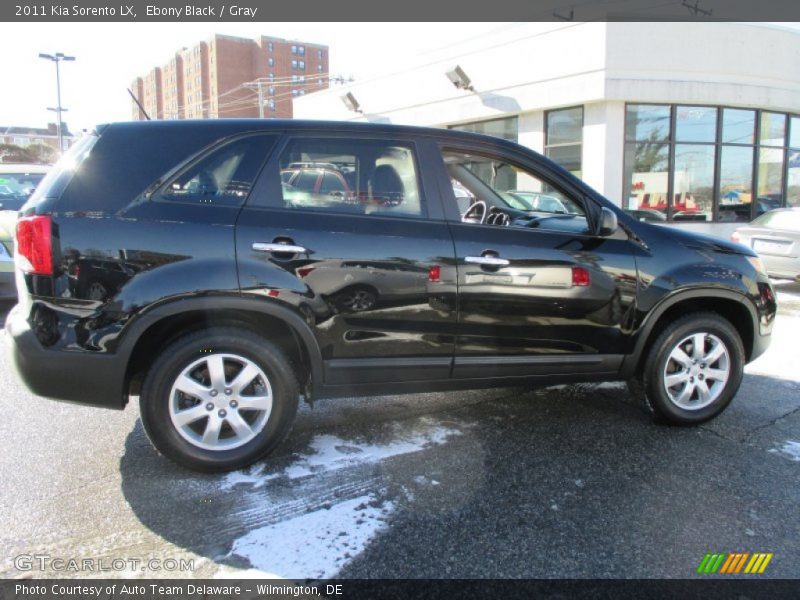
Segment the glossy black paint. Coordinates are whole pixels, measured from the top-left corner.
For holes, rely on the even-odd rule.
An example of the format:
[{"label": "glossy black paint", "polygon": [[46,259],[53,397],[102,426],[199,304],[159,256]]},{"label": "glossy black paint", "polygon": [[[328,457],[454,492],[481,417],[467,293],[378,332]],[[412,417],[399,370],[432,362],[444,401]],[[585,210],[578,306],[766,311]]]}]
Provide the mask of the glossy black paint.
[{"label": "glossy black paint", "polygon": [[[634,220],[575,178],[541,156],[502,140],[458,132],[400,127],[290,121],[219,121],[116,124],[100,128],[100,139],[60,197],[36,196],[23,209],[23,214],[52,214],[55,276],[16,275],[21,300],[7,321],[8,337],[22,377],[37,394],[122,409],[137,369],[128,366],[141,340],[190,311],[211,324],[223,310],[229,319],[246,313],[280,320],[291,330],[305,357],[310,389],[316,396],[479,387],[513,381],[613,379],[631,375],[659,318],[681,302],[725,300],[741,308],[739,328],[752,360],[767,347],[776,308],[768,281],[747,260],[749,248]],[[427,216],[412,219],[286,210],[275,201],[280,184],[275,151],[290,137],[306,134],[405,140],[414,143]],[[616,211],[621,227],[613,236],[462,224],[447,202],[452,191],[438,148],[443,144],[475,147],[515,158],[572,192],[586,207],[589,225],[595,226],[602,206]],[[163,201],[153,192],[174,173],[228,139],[264,132],[263,169],[242,207]],[[537,287],[535,280],[577,265],[590,271],[590,286]],[[509,267],[489,268],[466,264],[464,257],[489,250],[511,260]],[[278,241],[306,247],[305,254],[267,253],[253,250],[253,244]]]}]

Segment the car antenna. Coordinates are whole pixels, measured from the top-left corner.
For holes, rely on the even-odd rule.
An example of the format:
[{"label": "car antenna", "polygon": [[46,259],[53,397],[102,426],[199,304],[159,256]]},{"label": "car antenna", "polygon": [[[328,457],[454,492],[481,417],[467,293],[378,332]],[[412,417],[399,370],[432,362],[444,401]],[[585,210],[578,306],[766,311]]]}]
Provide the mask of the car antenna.
[{"label": "car antenna", "polygon": [[128,93],[137,105],[142,114],[143,114],[148,121],[151,120],[150,116],[149,116],[140,102],[133,93],[130,88],[127,88]]}]

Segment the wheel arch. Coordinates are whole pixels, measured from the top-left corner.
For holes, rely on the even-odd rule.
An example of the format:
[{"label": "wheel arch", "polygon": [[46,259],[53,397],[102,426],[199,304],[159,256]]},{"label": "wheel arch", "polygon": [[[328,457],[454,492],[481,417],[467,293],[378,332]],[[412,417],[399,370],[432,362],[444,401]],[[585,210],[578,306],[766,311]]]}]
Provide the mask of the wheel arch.
[{"label": "wheel arch", "polygon": [[732,290],[701,288],[676,292],[665,297],[651,310],[640,327],[633,351],[624,361],[621,370],[624,377],[629,378],[638,373],[653,343],[669,324],[682,316],[695,312],[713,312],[728,320],[740,336],[745,350],[746,363],[751,359],[758,330],[758,320],[756,309],[743,293]]},{"label": "wheel arch", "polygon": [[234,297],[222,298],[186,298],[169,302],[151,310],[136,321],[126,336],[127,365],[124,385],[128,395],[137,395],[144,374],[160,351],[174,340],[187,334],[206,328],[224,326],[241,327],[259,334],[279,345],[288,355],[292,363],[298,370],[297,376],[302,389],[307,393],[322,384],[322,360],[320,348],[313,333],[303,317],[289,308],[272,301]]}]

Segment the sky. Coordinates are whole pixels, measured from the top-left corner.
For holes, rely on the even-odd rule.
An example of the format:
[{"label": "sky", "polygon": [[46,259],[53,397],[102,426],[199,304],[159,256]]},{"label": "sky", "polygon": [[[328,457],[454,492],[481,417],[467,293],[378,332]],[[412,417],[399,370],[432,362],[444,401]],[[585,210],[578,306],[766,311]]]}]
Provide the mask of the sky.
[{"label": "sky", "polygon": [[[55,122],[55,113],[46,110],[56,105],[56,80],[54,63],[38,58],[40,52],[52,54],[58,52],[77,57],[75,62],[61,63],[62,106],[68,109],[62,117],[73,132],[105,122],[130,119],[132,103],[126,90],[136,76],[145,75],[152,67],[164,65],[178,49],[209,38],[216,33],[254,38],[265,35],[329,45],[331,74],[364,78],[386,71],[399,70],[425,60],[426,53],[435,52],[443,47],[504,29],[512,30],[519,25],[498,23],[389,23],[383,24],[345,23],[213,23],[102,23],[80,24],[38,23],[1,24],[0,47],[5,92],[0,99],[0,127],[11,126],[45,127],[48,121]],[[385,43],[387,39],[414,40],[404,49]],[[397,35],[398,29],[408,29],[401,37]]]},{"label": "sky", "polygon": [[[209,38],[215,33],[254,38],[265,35],[325,44],[330,47],[331,75],[364,79],[382,73],[399,71],[474,43],[482,38],[524,35],[525,23],[219,23],[31,23],[1,24],[0,47],[4,85],[0,105],[0,127],[13,126],[45,127],[56,115],[46,109],[56,105],[55,67],[52,62],[38,58],[38,54],[60,52],[77,57],[76,61],[61,64],[62,106],[68,109],[63,118],[73,132],[105,122],[130,119],[131,103],[126,90],[136,76],[143,75],[153,67],[165,64],[177,50]],[[800,23],[780,25],[800,29]],[[402,46],[386,40],[404,40]]]}]

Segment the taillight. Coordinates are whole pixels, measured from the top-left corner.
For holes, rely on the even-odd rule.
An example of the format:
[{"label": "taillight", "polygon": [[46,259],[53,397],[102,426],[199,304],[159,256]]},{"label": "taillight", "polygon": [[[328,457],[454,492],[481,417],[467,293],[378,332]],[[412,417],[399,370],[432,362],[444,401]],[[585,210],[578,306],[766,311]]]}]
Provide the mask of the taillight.
[{"label": "taillight", "polygon": [[589,271],[582,267],[572,267],[572,286],[589,286],[591,282],[590,275]]},{"label": "taillight", "polygon": [[441,267],[438,265],[434,265],[429,268],[428,274],[428,278],[429,282],[435,283],[440,282],[441,278]]},{"label": "taillight", "polygon": [[49,216],[20,217],[17,222],[17,264],[24,272],[37,275],[53,275],[53,267],[51,239],[52,222]]}]

